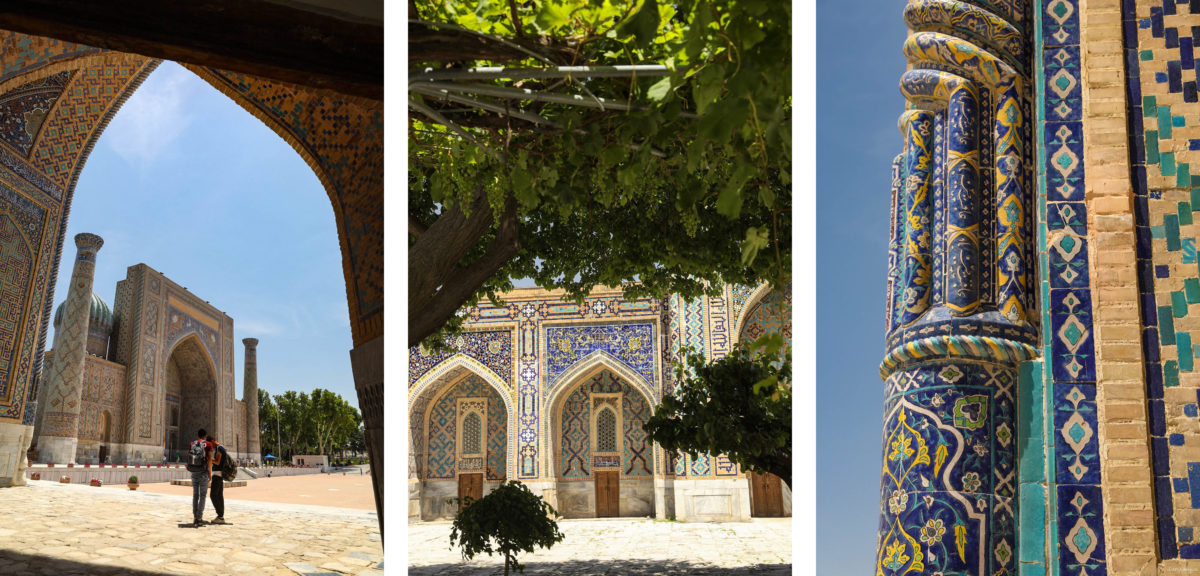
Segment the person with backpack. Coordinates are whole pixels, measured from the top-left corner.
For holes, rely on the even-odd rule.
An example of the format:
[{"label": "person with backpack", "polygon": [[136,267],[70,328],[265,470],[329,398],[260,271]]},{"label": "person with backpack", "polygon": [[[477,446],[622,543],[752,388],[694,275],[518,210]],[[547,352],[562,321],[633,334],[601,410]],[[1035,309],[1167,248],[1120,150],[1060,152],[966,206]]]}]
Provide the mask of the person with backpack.
[{"label": "person with backpack", "polygon": [[205,429],[200,428],[197,437],[189,446],[186,467],[190,473],[193,490],[192,506],[193,510],[193,526],[198,527],[203,524],[203,514],[212,466],[212,453],[213,447],[211,443],[207,441],[207,433]]},{"label": "person with backpack", "polygon": [[212,462],[212,473],[210,495],[217,516],[211,523],[216,524],[227,524],[223,517],[224,509],[223,486],[224,482],[231,481],[236,477],[237,469],[236,463],[229,456],[224,446],[220,445],[216,438],[210,435],[206,439],[213,445]]}]

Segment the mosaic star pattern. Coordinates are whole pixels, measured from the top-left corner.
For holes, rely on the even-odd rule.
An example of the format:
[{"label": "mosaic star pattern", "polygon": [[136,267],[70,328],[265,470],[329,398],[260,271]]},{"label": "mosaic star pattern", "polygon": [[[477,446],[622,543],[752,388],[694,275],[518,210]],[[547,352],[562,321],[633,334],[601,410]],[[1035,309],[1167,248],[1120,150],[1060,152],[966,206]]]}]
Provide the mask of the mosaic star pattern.
[{"label": "mosaic star pattern", "polygon": [[591,407],[590,395],[596,393],[620,393],[623,416],[623,454],[620,462],[615,463],[622,471],[625,476],[652,476],[652,459],[645,433],[642,428],[649,416],[649,406],[640,392],[610,372],[603,371],[579,386],[564,400],[562,409],[561,440],[560,455],[558,459],[561,477],[568,479],[584,479],[591,478],[590,464],[595,464],[591,459]]},{"label": "mosaic star pattern", "polygon": [[1195,209],[1200,209],[1200,174],[1192,175],[1190,166],[1200,164],[1200,143],[1191,128],[1200,125],[1194,50],[1200,18],[1200,8],[1190,4],[1132,2],[1125,1],[1127,67],[1131,122],[1130,145],[1135,173],[1135,208],[1139,288],[1142,306],[1142,338],[1150,417],[1150,440],[1160,555],[1164,558],[1200,558],[1200,438],[1197,432],[1197,403],[1200,390],[1192,376],[1200,350],[1192,336],[1200,330],[1200,320],[1189,308],[1200,301],[1200,272],[1197,268]]}]

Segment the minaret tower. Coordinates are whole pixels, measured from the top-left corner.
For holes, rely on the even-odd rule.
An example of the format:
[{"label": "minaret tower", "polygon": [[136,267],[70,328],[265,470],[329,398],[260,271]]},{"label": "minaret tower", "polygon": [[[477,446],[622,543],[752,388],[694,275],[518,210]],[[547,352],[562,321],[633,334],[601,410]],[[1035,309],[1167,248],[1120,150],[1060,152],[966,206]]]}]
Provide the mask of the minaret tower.
[{"label": "minaret tower", "polygon": [[875,572],[878,576],[948,574],[1016,574],[1016,394],[1019,364],[1034,357],[1038,334],[1034,288],[1033,181],[1029,40],[1034,21],[1027,1],[988,3],[975,1],[911,0],[903,13],[910,32],[903,49],[909,65],[899,84],[908,106],[898,121],[904,148],[892,165],[892,231],[890,239],[885,356],[880,370],[885,392],[879,538]]},{"label": "minaret tower", "polygon": [[259,341],[255,338],[246,338],[242,340],[245,346],[244,361],[244,400],[246,407],[246,419],[248,446],[246,457],[261,462],[261,450],[257,379],[257,363],[256,348]]},{"label": "minaret tower", "polygon": [[103,244],[103,239],[95,234],[82,233],[75,236],[77,252],[61,324],[57,329],[54,344],[56,352],[47,383],[46,404],[38,444],[39,459],[45,462],[74,462],[76,458],[84,360],[87,344],[95,265],[98,251]]}]

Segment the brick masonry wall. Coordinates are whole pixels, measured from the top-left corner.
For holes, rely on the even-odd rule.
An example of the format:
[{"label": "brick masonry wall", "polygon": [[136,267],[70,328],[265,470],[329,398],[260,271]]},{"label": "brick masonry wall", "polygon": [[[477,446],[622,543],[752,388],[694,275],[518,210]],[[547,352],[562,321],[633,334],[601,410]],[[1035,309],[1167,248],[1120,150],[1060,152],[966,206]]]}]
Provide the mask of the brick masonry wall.
[{"label": "brick masonry wall", "polygon": [[1093,325],[1096,356],[1098,428],[1103,482],[1102,490],[1109,575],[1155,575],[1156,555],[1153,501],[1145,387],[1140,343],[1135,225],[1129,157],[1121,0],[1084,0],[1080,2],[1084,117],[1084,148],[1087,165],[1087,202],[1093,307]]}]

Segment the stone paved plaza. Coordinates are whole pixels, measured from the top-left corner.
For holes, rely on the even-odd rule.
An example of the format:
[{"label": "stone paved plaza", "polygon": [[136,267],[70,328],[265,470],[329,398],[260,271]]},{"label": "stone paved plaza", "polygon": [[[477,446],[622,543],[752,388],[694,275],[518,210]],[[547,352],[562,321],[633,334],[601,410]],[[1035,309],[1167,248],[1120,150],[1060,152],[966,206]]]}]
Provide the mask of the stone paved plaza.
[{"label": "stone paved plaza", "polygon": [[[0,530],[0,562],[6,573],[56,576],[128,574],[139,576],[157,574],[243,574],[285,576],[300,574],[352,574],[358,576],[383,576],[383,554],[375,512],[304,505],[226,500],[225,515],[230,524],[191,527],[190,497],[34,481],[27,486],[0,489],[0,507],[6,520]],[[215,515],[209,501],[204,518],[211,520]]]},{"label": "stone paved plaza", "polygon": [[[747,575],[787,575],[792,573],[792,518],[755,519],[749,522],[713,523],[685,523],[623,518],[619,519],[561,520],[559,525],[566,538],[550,549],[520,556],[519,560],[526,565],[525,574],[572,576],[632,574]],[[503,563],[499,557],[478,556],[465,564],[459,548],[449,548],[450,522],[408,524],[409,574],[415,576],[477,576],[503,574]]]}]

